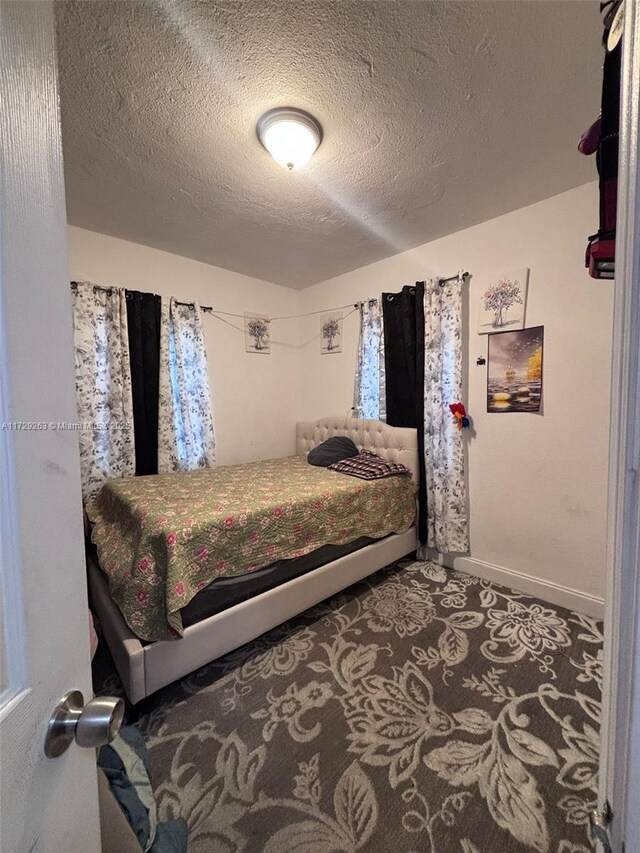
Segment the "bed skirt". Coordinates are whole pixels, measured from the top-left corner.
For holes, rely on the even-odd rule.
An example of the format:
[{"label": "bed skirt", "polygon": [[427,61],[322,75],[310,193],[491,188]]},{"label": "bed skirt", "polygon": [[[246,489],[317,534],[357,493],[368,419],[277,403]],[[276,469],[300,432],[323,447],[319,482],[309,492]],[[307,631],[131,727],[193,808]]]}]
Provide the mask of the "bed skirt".
[{"label": "bed skirt", "polygon": [[92,557],[88,557],[88,573],[91,604],[99,619],[116,667],[130,701],[136,703],[165,686],[246,643],[331,596],[414,551],[417,544],[415,526],[402,534],[393,534],[276,586],[187,627],[182,638],[171,641],[162,640],[144,645],[130,630],[109,593],[107,580]]}]

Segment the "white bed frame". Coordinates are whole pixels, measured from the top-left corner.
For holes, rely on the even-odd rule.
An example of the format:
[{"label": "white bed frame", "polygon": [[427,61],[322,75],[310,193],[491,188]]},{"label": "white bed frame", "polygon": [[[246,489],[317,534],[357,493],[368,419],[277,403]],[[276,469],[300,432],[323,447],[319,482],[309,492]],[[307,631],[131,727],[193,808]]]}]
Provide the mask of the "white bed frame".
[{"label": "white bed frame", "polygon": [[[392,535],[244,601],[186,628],[182,639],[171,641],[159,641],[145,645],[131,632],[109,593],[106,577],[90,557],[87,563],[91,604],[99,618],[106,641],[127,694],[132,703],[136,703],[163,687],[242,645],[416,549],[416,531],[413,527],[401,535]],[[297,454],[304,456],[314,447],[331,436],[349,436],[360,449],[370,449],[390,461],[402,463],[410,469],[414,480],[419,480],[417,430],[391,427],[379,421],[333,417],[297,425]]]}]

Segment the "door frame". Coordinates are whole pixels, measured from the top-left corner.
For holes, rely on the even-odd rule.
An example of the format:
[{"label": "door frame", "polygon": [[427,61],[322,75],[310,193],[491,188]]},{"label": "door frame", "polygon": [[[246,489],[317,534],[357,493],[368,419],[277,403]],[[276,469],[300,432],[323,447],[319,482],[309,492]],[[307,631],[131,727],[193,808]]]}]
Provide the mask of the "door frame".
[{"label": "door frame", "polygon": [[0,1],[0,393],[0,573],[0,642],[5,649],[0,700],[0,849],[17,853],[52,851],[70,853],[98,853],[101,848],[95,751],[74,745],[53,761],[46,757],[44,747],[48,722],[61,697],[73,688],[92,696],[86,582],[82,526],[80,462],[77,431],[56,428],[77,421],[71,304],[68,283],[65,206],[53,4],[50,0],[34,3]]},{"label": "door frame", "polygon": [[640,817],[636,805],[640,799],[640,709],[633,700],[640,689],[640,562],[640,506],[638,498],[640,462],[640,7],[637,0],[626,0],[625,9],[621,89],[620,131],[612,374],[604,640],[604,670],[599,788],[599,808],[609,801],[614,812],[610,828],[612,851],[621,852],[626,838],[629,853],[640,836]]}]

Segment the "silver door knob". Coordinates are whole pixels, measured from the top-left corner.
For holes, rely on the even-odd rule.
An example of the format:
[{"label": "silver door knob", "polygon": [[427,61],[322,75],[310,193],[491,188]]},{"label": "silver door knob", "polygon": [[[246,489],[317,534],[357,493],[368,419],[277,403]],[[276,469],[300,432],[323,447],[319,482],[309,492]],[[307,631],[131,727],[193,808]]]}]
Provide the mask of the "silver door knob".
[{"label": "silver door knob", "polygon": [[45,755],[49,758],[56,758],[63,754],[74,740],[81,747],[98,748],[111,742],[120,729],[124,714],[124,702],[121,698],[111,697],[95,697],[85,704],[83,695],[78,689],[65,694],[55,709],[49,721],[44,747]]}]

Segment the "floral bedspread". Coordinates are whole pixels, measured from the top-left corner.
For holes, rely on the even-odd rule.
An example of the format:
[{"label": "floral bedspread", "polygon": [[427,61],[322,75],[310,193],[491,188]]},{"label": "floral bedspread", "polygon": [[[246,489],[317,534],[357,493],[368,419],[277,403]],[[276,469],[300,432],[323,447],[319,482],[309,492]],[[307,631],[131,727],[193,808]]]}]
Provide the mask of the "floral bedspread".
[{"label": "floral bedspread", "polygon": [[327,544],[346,544],[361,536],[376,538],[408,530],[415,518],[415,485],[407,475],[373,481],[364,481],[308,464],[305,458],[298,456],[189,472],[110,480],[87,509],[100,565],[108,577],[110,591],[131,630],[143,640],[174,639],[182,634],[181,610],[199,591],[217,578],[237,576],[255,571],[278,560],[299,557]]}]

